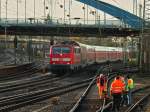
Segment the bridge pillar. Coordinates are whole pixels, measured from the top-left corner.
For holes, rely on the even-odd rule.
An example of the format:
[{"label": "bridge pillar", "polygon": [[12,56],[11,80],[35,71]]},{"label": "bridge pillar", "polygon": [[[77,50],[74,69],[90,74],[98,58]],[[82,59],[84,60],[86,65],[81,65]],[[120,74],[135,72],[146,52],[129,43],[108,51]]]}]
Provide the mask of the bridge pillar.
[{"label": "bridge pillar", "polygon": [[143,48],[142,46],[143,50],[142,51],[143,53],[143,57],[141,65],[142,63],[142,70],[146,72],[149,72],[150,70],[150,28],[149,30],[145,30],[143,34],[143,39],[142,44]]}]

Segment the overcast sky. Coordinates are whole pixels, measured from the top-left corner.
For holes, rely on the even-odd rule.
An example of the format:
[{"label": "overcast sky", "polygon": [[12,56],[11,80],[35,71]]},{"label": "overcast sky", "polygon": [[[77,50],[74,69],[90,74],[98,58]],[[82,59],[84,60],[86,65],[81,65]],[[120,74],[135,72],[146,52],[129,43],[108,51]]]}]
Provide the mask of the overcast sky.
[{"label": "overcast sky", "polygon": [[[46,14],[48,14],[48,13],[54,17],[52,18],[64,18],[64,0],[49,0],[45,0],[46,2],[46,6],[49,8],[46,10]],[[17,0],[1,0],[1,17],[4,18],[6,17],[6,2],[7,4],[7,17],[10,18],[16,18],[17,16]],[[84,4],[81,3],[74,0],[70,0],[71,4],[70,13],[71,11],[70,18],[78,17],[83,18],[84,18],[84,12],[83,8]],[[133,1],[136,1],[134,0],[101,0],[103,1],[114,5],[130,12],[133,12]],[[36,4],[35,5],[35,17],[38,18],[43,18],[44,16],[44,0],[39,0],[35,0]],[[27,18],[34,17],[34,0],[26,0],[27,2],[26,1],[27,6],[26,10],[27,14]],[[20,18],[24,18],[25,16],[25,0],[18,0],[19,2],[18,9],[19,9],[18,13],[18,17]],[[67,16],[69,13],[69,0],[65,0],[66,1],[65,6],[65,17],[68,18]],[[88,15],[89,19],[94,19],[94,17],[90,12],[95,10],[94,8],[90,7],[88,7]],[[137,0],[138,4],[138,9],[136,10],[139,10],[139,4],[143,4],[142,3],[143,0]],[[103,18],[103,12],[99,11],[98,10],[98,14],[101,14],[101,18]],[[85,8],[86,18],[87,16],[87,5]],[[107,18],[112,19],[112,17],[111,16],[107,16]],[[52,2],[52,6],[51,4]],[[62,5],[62,9],[61,7]],[[52,15],[51,13],[52,11]]]}]

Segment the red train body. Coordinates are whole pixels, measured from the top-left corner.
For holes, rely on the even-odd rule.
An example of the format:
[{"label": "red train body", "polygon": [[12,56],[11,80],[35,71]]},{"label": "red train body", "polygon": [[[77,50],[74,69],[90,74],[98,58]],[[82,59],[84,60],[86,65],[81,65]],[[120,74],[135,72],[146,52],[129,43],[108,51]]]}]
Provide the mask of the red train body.
[{"label": "red train body", "polygon": [[110,61],[121,60],[123,59],[123,55],[122,48],[113,47],[95,46],[91,46],[87,45],[72,41],[68,41],[70,42],[64,42],[60,44],[54,45],[50,47],[50,69],[53,71],[57,72],[59,71],[76,70],[84,67],[95,63],[99,63],[104,62],[109,60]]}]

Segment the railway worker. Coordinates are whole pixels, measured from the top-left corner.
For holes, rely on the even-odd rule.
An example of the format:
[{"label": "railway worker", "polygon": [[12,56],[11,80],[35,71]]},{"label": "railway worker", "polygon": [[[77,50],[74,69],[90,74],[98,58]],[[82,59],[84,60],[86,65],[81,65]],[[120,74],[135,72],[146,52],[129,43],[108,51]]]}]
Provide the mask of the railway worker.
[{"label": "railway worker", "polygon": [[106,93],[106,76],[102,74],[100,74],[97,78],[97,85],[100,99],[102,99],[104,96],[105,91]]},{"label": "railway worker", "polygon": [[132,78],[130,78],[129,74],[127,77],[127,82],[126,91],[128,91],[128,105],[131,105],[132,101],[132,90],[134,87],[134,83]]},{"label": "railway worker", "polygon": [[123,92],[125,88],[125,85],[120,76],[116,76],[115,79],[111,84],[110,91],[112,93],[110,93],[113,97],[113,104],[112,111],[116,111],[117,110],[119,112],[120,105],[122,97]]},{"label": "railway worker", "polygon": [[123,105],[127,106],[128,104],[128,97],[127,84],[127,77],[122,77],[122,81],[123,81],[125,85],[125,89],[124,89],[121,102],[121,106],[125,106]]}]

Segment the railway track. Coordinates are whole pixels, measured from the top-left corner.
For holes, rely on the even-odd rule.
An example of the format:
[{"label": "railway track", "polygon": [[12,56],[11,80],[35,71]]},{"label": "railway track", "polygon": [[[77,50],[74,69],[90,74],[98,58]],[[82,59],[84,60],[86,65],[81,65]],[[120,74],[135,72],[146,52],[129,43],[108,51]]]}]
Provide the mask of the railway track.
[{"label": "railway track", "polygon": [[[122,107],[120,108],[120,112],[134,112],[132,111],[136,112],[138,111],[134,111],[135,107],[137,107],[137,105],[140,106],[136,103],[142,102],[139,100],[145,99],[145,97],[149,97],[150,91],[150,86],[146,86],[141,88],[136,89],[131,93],[134,94],[133,100],[133,104],[131,106],[127,107]],[[112,102],[109,102],[109,103],[104,106],[104,107],[97,110],[96,112],[106,112],[110,111],[111,112],[112,106]],[[147,92],[149,93],[145,95],[146,92]]]},{"label": "railway track", "polygon": [[48,75],[44,75],[39,77],[33,78],[32,79],[25,81],[23,80],[17,81],[20,82],[15,84],[14,82],[12,85],[12,83],[8,85],[4,86],[0,86],[0,93],[14,91],[27,88],[32,87],[32,89],[35,85],[37,89],[38,87],[46,85],[49,83],[49,85],[51,81],[55,81],[59,79],[60,78],[53,78],[52,76]]},{"label": "railway track", "polygon": [[4,82],[9,81],[15,79],[15,80],[21,78],[32,75],[34,73],[39,72],[40,65],[36,66],[35,64],[34,66],[34,62],[33,64],[27,64],[25,67],[23,66],[17,70],[16,69],[13,73],[2,75],[0,75],[0,82]]},{"label": "railway track", "polygon": [[[67,93],[67,92],[74,91],[74,90],[88,86],[89,82],[89,80],[86,84],[86,82],[82,84],[75,83],[74,85],[72,84],[70,84],[70,87],[65,86],[59,87],[55,87],[50,89],[46,89],[32,92],[21,94],[11,96],[0,98],[0,111],[7,112],[24,106],[29,104],[33,104],[33,103],[41,101],[51,97]],[[46,85],[44,81],[42,82],[42,79],[38,79],[41,80],[41,82],[39,81],[35,81],[36,83],[35,85],[40,87],[40,85],[43,86]],[[32,83],[31,82],[29,85],[28,83],[28,86],[25,87],[29,87],[31,86],[30,84],[34,84]],[[18,85],[14,85],[17,87],[17,86],[20,87],[19,82]],[[23,85],[24,87],[21,88],[24,88],[25,86],[25,85],[24,83]],[[7,85],[8,87],[13,85]],[[52,82],[50,81],[46,80],[48,81],[46,82]],[[43,83],[43,85],[41,84]]]},{"label": "railway track", "polygon": [[[79,98],[80,96],[77,94],[82,94],[81,90],[82,91],[84,91],[85,88],[86,90],[86,88],[88,85],[85,87],[84,88],[84,89],[80,90],[80,92],[77,91],[71,92],[73,93],[68,93],[67,97],[66,95],[67,99],[65,101],[65,99],[61,101],[60,100],[60,104],[56,106],[54,105],[54,107],[50,107],[54,104],[49,105],[47,105],[39,109],[39,108],[34,110],[33,112],[40,112],[55,111],[68,112],[70,109]],[[69,95],[70,96],[72,97],[70,99]],[[49,108],[48,110],[46,109]],[[62,96],[64,97],[66,96]],[[94,85],[92,87],[95,85],[91,84]],[[69,100],[68,98],[69,97]],[[57,109],[54,109],[55,108]]]},{"label": "railway track", "polygon": [[[76,73],[71,73],[73,74],[67,73],[59,77],[55,77],[58,75],[50,74],[46,75],[42,75],[34,77],[21,80],[6,82],[8,83],[0,83],[0,92],[1,94],[5,92],[9,92],[18,90],[23,89],[27,89],[29,90],[38,88],[36,89],[38,89],[42,87],[46,87],[51,85],[52,86],[51,84],[54,82],[65,79],[66,78],[76,76]],[[33,73],[32,71],[30,74]]]},{"label": "railway track", "polygon": [[143,111],[144,110],[144,106],[146,106],[146,101],[147,103],[149,96],[150,98],[150,86],[148,86],[146,87],[141,89],[141,90],[134,92],[133,103],[131,106],[121,112],[130,112]]},{"label": "railway track", "polygon": [[12,83],[7,83],[7,85],[3,86],[5,85],[0,85],[0,92],[1,94],[5,92],[10,92],[23,89],[33,90],[34,88],[34,90],[37,89],[41,89],[43,87],[47,87],[52,86],[52,82],[53,84],[54,82],[62,80],[68,77],[68,76],[72,76],[68,74],[68,73],[62,76],[58,77],[55,77],[57,76],[51,74],[38,76],[39,77],[35,77],[23,80],[15,81]]},{"label": "railway track", "polygon": [[[99,100],[99,99],[98,95],[96,99],[94,98],[93,100],[91,96],[95,95],[93,93],[96,86],[96,85],[95,83],[94,88],[93,87],[89,87],[87,88],[88,90],[87,89],[76,103],[72,109],[71,108],[69,112],[85,112],[83,111],[90,112],[97,111],[99,107],[103,107],[105,104],[106,103],[107,103],[105,99],[103,100]],[[108,86],[110,82],[114,77],[115,77],[116,73],[111,73],[109,76],[108,81]],[[130,72],[133,70],[129,70],[127,71],[123,71],[126,72]]]},{"label": "railway track", "polygon": [[[88,85],[88,84],[91,79],[92,78],[82,81],[70,84],[65,86],[50,88],[51,89],[46,89],[32,92],[21,94],[19,94],[11,96],[0,98],[0,111],[6,111],[6,112],[11,110],[16,109],[23,106],[27,104],[31,104],[39,101],[47,99],[47,98],[59,95],[64,94],[68,92],[73,91],[77,89],[82,88]],[[67,75],[67,73],[66,75],[61,77],[57,77],[52,79],[50,77],[49,81],[48,78],[44,78],[44,80],[45,80],[49,83],[53,81],[59,80],[64,78],[69,76]],[[5,92],[6,87],[8,87],[8,90],[12,90],[18,86],[20,88],[21,85],[19,84],[15,85],[16,86],[12,85],[9,85],[5,87],[3,87]],[[47,83],[44,81],[40,81],[42,82],[35,80],[36,84],[35,82],[36,87],[39,86],[44,85]],[[28,87],[26,86],[30,87],[31,85],[31,83],[33,87],[33,80],[32,83],[27,82],[25,83],[28,85],[23,84],[21,88]],[[1,87],[1,92],[3,91]],[[13,87],[12,89],[9,87]],[[42,80],[41,78],[40,80]],[[12,105],[13,104],[15,105]]]},{"label": "railway track", "polygon": [[19,108],[25,105],[34,103],[40,101],[45,100],[45,99],[59,95],[64,94],[71,91],[87,86],[92,79],[91,77],[90,79],[89,79],[82,81],[74,83],[64,86],[60,87],[56,87],[49,89],[41,90],[33,92],[22,94],[6,97],[0,98],[0,111],[5,112],[7,112],[11,110]]},{"label": "railway track", "polygon": [[[99,100],[99,98],[96,99],[98,100],[94,100],[94,101],[88,99],[88,97],[92,95],[91,93],[93,93],[93,89],[96,89],[92,87],[93,84],[95,88],[96,86],[96,84],[94,80],[89,84],[89,85],[85,92],[84,92],[80,98],[69,112],[81,112],[86,111],[87,112],[91,112],[95,110],[96,112],[96,109],[102,106],[105,101],[106,100],[103,101]],[[110,74],[110,77],[108,78],[108,82],[114,77],[116,73],[114,73]],[[95,79],[97,76],[96,74]]]}]

